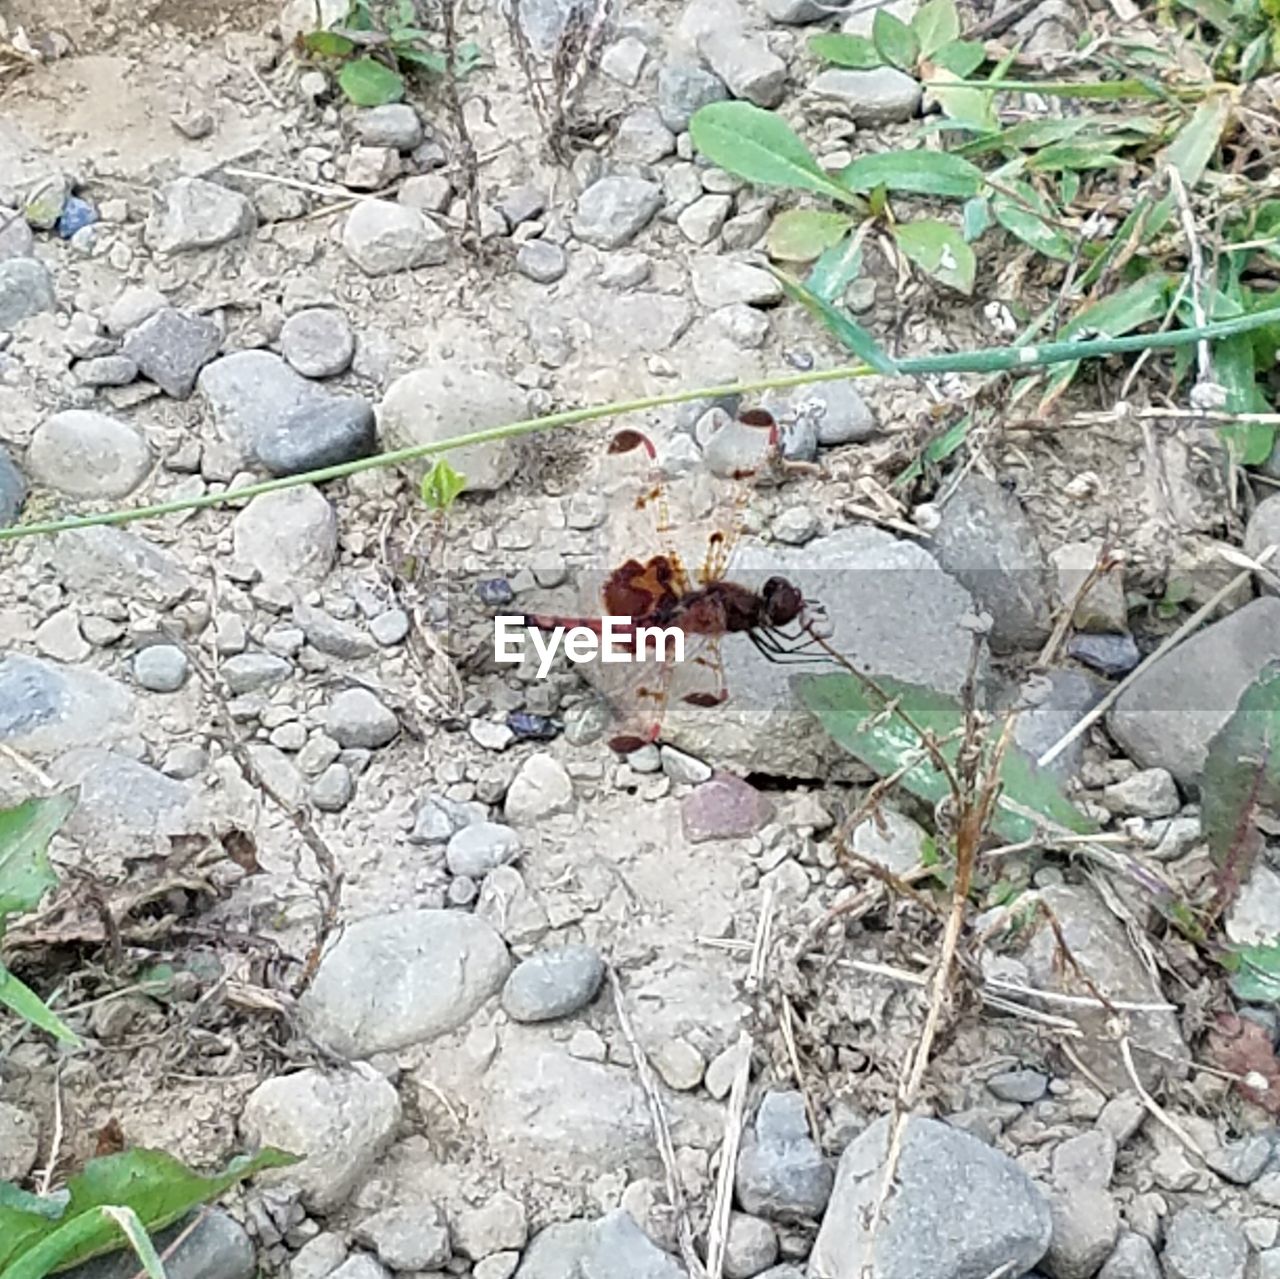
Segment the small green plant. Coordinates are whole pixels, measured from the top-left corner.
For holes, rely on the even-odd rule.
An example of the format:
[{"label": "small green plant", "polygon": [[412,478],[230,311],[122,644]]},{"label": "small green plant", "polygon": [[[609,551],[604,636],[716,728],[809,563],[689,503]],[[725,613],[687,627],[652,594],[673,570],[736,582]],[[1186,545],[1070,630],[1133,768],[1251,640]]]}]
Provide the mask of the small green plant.
[{"label": "small green plant", "polygon": [[1175,8],[1180,12],[1166,12],[1166,21],[1174,27],[1189,13],[1216,35],[1213,63],[1216,72],[1245,83],[1280,68],[1280,4],[1275,0],[1177,0],[1177,6],[1163,5],[1165,9]]},{"label": "small green plant", "polygon": [[[339,64],[337,82],[343,93],[355,106],[372,107],[401,101],[406,91],[406,76],[415,69],[440,78],[450,71],[446,52],[438,47],[438,39],[419,25],[416,0],[397,0],[394,6],[375,6],[373,0],[353,0],[344,23],[329,30],[312,32],[302,38],[303,49],[312,56]],[[458,45],[451,73],[458,78],[464,78],[482,62],[481,49],[471,41]]]},{"label": "small green plant", "polygon": [[[33,911],[46,893],[58,883],[48,856],[49,842],[76,805],[76,791],[68,791],[50,797],[32,799],[12,808],[0,810],[0,935],[2,939],[9,917]],[[79,1038],[35,993],[6,968],[0,959],[0,1003],[25,1021],[47,1032],[66,1045],[79,1046]]]},{"label": "small green plant", "polygon": [[420,495],[423,502],[433,512],[446,512],[466,488],[466,478],[453,468],[445,458],[435,460],[423,478],[420,487]]}]

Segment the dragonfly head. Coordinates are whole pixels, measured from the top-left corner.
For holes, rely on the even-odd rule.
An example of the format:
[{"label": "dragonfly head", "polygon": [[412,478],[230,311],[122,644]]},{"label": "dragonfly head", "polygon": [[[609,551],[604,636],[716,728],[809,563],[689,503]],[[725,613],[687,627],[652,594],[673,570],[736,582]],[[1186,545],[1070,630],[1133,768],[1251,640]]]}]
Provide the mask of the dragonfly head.
[{"label": "dragonfly head", "polygon": [[765,583],[761,591],[761,598],[763,605],[763,619],[766,625],[773,627],[782,627],[792,622],[804,612],[805,602],[801,592],[792,584],[782,577],[771,577]]}]

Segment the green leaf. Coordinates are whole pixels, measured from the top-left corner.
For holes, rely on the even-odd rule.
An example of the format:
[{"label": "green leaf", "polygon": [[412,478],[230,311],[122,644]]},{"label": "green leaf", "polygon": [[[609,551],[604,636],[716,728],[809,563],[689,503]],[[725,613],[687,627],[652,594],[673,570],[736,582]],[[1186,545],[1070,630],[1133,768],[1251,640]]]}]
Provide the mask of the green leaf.
[{"label": "green leaf", "polygon": [[[907,768],[901,780],[908,791],[933,805],[951,795],[946,779],[933,765],[912,728],[898,713],[886,713],[882,699],[858,678],[849,674],[801,675],[794,683],[801,700],[838,744],[883,777]],[[1083,834],[1093,832],[1094,826],[1064,797],[1053,775],[1010,744],[1000,767],[1002,790],[991,825],[1000,838],[1013,843],[1033,838],[1042,827],[1036,815],[1057,827]],[[877,678],[876,683],[919,727],[948,742],[941,747],[943,755],[954,764],[961,743],[958,734],[964,724],[964,711],[957,699],[934,690],[890,678]]]},{"label": "green leaf", "polygon": [[441,511],[449,509],[466,487],[466,478],[456,471],[446,459],[440,458],[435,460],[422,479],[420,490],[423,502],[430,510]]},{"label": "green leaf", "polygon": [[358,106],[378,106],[400,101],[404,94],[404,81],[400,74],[372,58],[364,57],[346,63],[339,72],[338,83],[348,100]]},{"label": "green leaf", "polygon": [[1084,116],[1026,120],[989,136],[966,142],[958,149],[962,155],[973,158],[999,150],[1017,152],[1031,150],[1062,141],[1081,132],[1095,117]]},{"label": "green leaf", "polygon": [[1123,140],[1098,138],[1085,141],[1069,141],[1044,147],[1028,160],[1028,167],[1034,171],[1044,172],[1065,170],[1086,171],[1118,167],[1121,162],[1114,153],[1123,145]]},{"label": "green leaf", "polygon": [[1280,809],[1280,663],[1272,663],[1243,691],[1230,718],[1209,743],[1201,778],[1201,825],[1218,878],[1218,902],[1230,903],[1264,842],[1256,822],[1260,808]]},{"label": "green leaf", "polygon": [[690,121],[690,134],[697,150],[721,168],[758,185],[790,187],[822,194],[848,204],[851,195],[824,172],[803,142],[778,115],[742,101],[721,101],[699,108]]},{"label": "green leaf", "polygon": [[920,44],[913,30],[885,8],[878,8],[875,12],[872,27],[872,38],[876,48],[888,63],[904,71],[913,71],[920,55]]},{"label": "green leaf", "polygon": [[894,224],[893,234],[899,249],[912,261],[929,275],[966,295],[972,292],[976,271],[976,259],[972,249],[957,229],[946,223],[929,218],[913,222]]},{"label": "green leaf", "polygon": [[830,247],[841,242],[854,223],[847,215],[827,210],[794,209],[784,211],[775,218],[769,230],[766,243],[769,255],[777,261],[807,262],[814,260]]},{"label": "green leaf", "polygon": [[979,41],[955,40],[937,50],[933,55],[932,60],[936,66],[944,68],[957,77],[964,79],[977,71],[986,58],[985,46]]},{"label": "green leaf", "polygon": [[303,45],[307,52],[323,57],[346,57],[354,51],[356,46],[350,39],[335,32],[323,31],[315,31],[303,36]]},{"label": "green leaf", "polygon": [[1222,963],[1233,975],[1230,983],[1233,993],[1243,1002],[1259,1004],[1280,1003],[1280,942],[1267,945],[1239,946],[1222,955]]},{"label": "green leaf", "polygon": [[983,187],[983,172],[961,156],[943,151],[918,149],[875,153],[859,157],[841,171],[837,180],[851,191],[865,193],[882,186],[891,191],[964,198],[977,196]]},{"label": "green leaf", "polygon": [[60,1217],[52,1220],[47,1213],[0,1200],[0,1272],[4,1279],[43,1279],[47,1274],[120,1247],[119,1222],[99,1212],[103,1208],[127,1208],[137,1215],[143,1228],[151,1233],[182,1218],[195,1207],[214,1199],[241,1180],[266,1169],[289,1167],[299,1160],[276,1149],[267,1149],[232,1161],[222,1173],[207,1177],[193,1172],[172,1156],[153,1150],[136,1150],[92,1160],[67,1183],[68,1197]]},{"label": "green leaf", "polygon": [[972,414],[965,414],[943,433],[928,442],[918,457],[896,476],[893,482],[895,487],[903,487],[923,475],[927,466],[940,464],[952,455],[963,445],[972,426]]},{"label": "green leaf", "polygon": [[954,0],[928,0],[915,15],[910,24],[918,42],[920,56],[928,58],[947,45],[958,40],[960,29],[960,23]]},{"label": "green leaf", "polygon": [[1231,100],[1226,93],[1207,95],[1197,106],[1192,115],[1175,136],[1165,153],[1165,162],[1176,169],[1188,191],[1194,189],[1201,179],[1219,144],[1222,135],[1231,114]]},{"label": "green leaf", "polygon": [[876,371],[883,374],[897,373],[897,366],[880,348],[868,332],[825,299],[812,292],[805,285],[774,269],[773,273],[789,296],[803,305],[823,324],[828,328],[841,344]]},{"label": "green leaf", "polygon": [[136,1213],[127,1207],[105,1206],[97,1210],[113,1221],[131,1246],[149,1279],[167,1279],[164,1267],[150,1238]]},{"label": "green leaf", "polygon": [[990,202],[986,198],[976,197],[966,201],[962,211],[962,225],[964,238],[969,244],[977,241],[992,224],[992,215]]},{"label": "green leaf", "polygon": [[50,863],[47,850],[49,842],[74,808],[77,797],[76,790],[68,790],[49,797],[31,799],[12,808],[0,810],[0,932],[8,915],[30,911],[35,908],[46,892],[58,882]]},{"label": "green leaf", "polygon": [[825,33],[811,37],[808,43],[811,50],[826,61],[838,66],[855,69],[871,69],[884,65],[884,59],[870,39],[857,35],[834,33]]},{"label": "green leaf", "polygon": [[81,1046],[80,1039],[48,1006],[40,997],[14,975],[0,961],[0,1005],[7,1007],[21,1019],[46,1032],[61,1042],[73,1047]]},{"label": "green leaf", "polygon": [[998,193],[992,197],[992,211],[999,224],[1020,240],[1047,257],[1061,261],[1070,261],[1073,255],[1073,244],[1066,234],[1047,219],[1055,218],[1055,212],[1047,200],[1031,185],[1017,180],[1009,180],[1000,184],[1022,198],[1020,202],[1003,193]]},{"label": "green leaf", "polygon": [[447,69],[446,55],[442,52],[408,46],[396,49],[396,56],[401,61],[420,68],[435,76],[445,76]]},{"label": "green leaf", "polygon": [[992,94],[970,86],[974,84],[940,63],[934,63],[926,78],[929,91],[938,102],[944,114],[958,126],[976,130],[985,135],[993,132],[999,127]]},{"label": "green leaf", "polygon": [[827,302],[834,302],[861,273],[862,263],[861,244],[855,233],[851,232],[839,243],[824,251],[812,267],[804,286],[820,299]]},{"label": "green leaf", "polygon": [[1248,83],[1257,78],[1266,67],[1271,48],[1272,37],[1270,33],[1264,32],[1252,39],[1241,55],[1239,77],[1242,83]]}]

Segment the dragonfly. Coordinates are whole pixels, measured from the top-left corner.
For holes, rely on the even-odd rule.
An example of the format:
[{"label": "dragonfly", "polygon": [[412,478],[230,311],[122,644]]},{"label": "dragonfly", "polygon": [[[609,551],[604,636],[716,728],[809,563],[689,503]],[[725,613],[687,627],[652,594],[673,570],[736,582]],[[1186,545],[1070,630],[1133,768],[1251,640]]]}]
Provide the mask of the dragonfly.
[{"label": "dragonfly", "polygon": [[[779,482],[786,474],[777,421],[765,410],[750,409],[731,419],[727,414],[704,445],[703,460],[717,459],[716,470],[685,465],[680,474],[668,475],[651,435],[629,427],[614,434],[607,447],[606,526],[623,549],[602,552],[603,569],[582,575],[582,614],[528,613],[523,623],[543,631],[581,627],[603,636],[608,618],[628,651],[623,661],[593,663],[594,682],[602,687],[615,718],[609,746],[623,756],[660,739],[664,714],[673,700],[709,710],[730,700],[721,647],[726,638],[743,637],[769,662],[811,661],[821,634],[822,608],[786,576],[771,575],[757,586],[733,580],[730,573],[753,489],[762,482]],[[659,649],[655,633],[669,638],[678,632],[683,652],[675,659]],[[679,550],[679,543],[691,545],[698,557],[696,564]]]}]

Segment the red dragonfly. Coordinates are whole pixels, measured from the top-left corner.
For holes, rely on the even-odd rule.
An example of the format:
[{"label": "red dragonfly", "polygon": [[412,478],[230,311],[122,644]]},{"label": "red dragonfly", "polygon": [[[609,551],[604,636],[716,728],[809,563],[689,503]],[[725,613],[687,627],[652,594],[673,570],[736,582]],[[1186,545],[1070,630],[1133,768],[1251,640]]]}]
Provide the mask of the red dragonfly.
[{"label": "red dragonfly", "polygon": [[[720,456],[717,475],[701,467],[672,481],[664,474],[654,442],[640,430],[623,429],[610,440],[608,454],[632,464],[619,470],[608,494],[606,526],[626,539],[627,559],[595,575],[594,587],[583,591],[587,615],[526,614],[524,624],[545,631],[581,627],[603,636],[606,619],[627,619],[621,633],[630,653],[621,666],[596,666],[618,720],[608,745],[623,755],[659,739],[664,711],[673,695],[690,706],[711,708],[729,699],[720,646],[725,635],[744,635],[768,661],[813,660],[804,650],[815,641],[815,607],[789,579],[771,575],[758,589],[726,578],[753,482],[779,477],[785,469],[776,421],[762,409],[724,419],[714,439],[706,441],[706,457]],[[670,661],[649,644],[655,629],[683,637],[683,661]],[[700,533],[704,544],[700,566],[691,573],[674,544],[676,534],[689,541]],[[647,533],[658,549],[646,551],[635,545]],[[635,528],[637,512],[646,530]],[[677,513],[677,494],[685,507]]]}]

